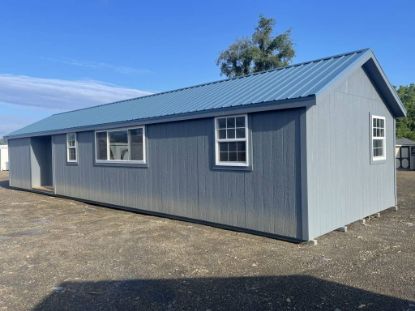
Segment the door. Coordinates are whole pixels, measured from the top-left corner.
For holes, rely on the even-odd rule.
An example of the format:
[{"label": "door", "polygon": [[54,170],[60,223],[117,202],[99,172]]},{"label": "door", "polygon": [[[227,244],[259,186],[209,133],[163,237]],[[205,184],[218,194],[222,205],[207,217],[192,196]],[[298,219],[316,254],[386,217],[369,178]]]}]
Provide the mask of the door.
[{"label": "door", "polygon": [[410,168],[410,150],[409,146],[402,146],[397,150],[396,159],[396,165],[398,169],[402,169],[409,170]]}]

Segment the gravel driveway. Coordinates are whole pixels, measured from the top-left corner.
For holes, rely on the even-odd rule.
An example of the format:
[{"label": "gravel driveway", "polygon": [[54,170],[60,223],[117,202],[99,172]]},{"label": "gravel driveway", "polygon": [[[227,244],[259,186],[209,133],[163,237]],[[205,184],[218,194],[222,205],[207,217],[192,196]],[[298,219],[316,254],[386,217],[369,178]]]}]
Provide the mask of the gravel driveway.
[{"label": "gravel driveway", "polygon": [[351,225],[347,233],[333,232],[321,237],[317,246],[291,243],[199,225],[94,206],[75,201],[9,189],[7,172],[0,174],[0,310],[226,310],[273,310],[278,309],[299,310],[310,309],[333,310],[415,310],[415,172],[398,172],[399,210],[382,212],[381,217],[368,219],[365,224],[357,223]]}]

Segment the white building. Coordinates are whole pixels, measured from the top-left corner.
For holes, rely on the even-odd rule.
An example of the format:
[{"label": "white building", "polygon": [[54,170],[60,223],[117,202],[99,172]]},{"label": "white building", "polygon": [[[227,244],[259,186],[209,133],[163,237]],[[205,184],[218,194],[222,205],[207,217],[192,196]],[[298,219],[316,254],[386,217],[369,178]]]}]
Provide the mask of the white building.
[{"label": "white building", "polygon": [[8,145],[0,145],[0,171],[9,170],[9,166],[8,151]]}]

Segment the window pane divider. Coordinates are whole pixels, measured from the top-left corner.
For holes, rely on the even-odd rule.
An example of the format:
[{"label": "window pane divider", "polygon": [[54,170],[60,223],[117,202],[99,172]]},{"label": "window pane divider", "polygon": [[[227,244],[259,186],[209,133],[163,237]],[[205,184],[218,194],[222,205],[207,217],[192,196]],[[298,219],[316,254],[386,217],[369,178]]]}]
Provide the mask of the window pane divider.
[{"label": "window pane divider", "polygon": [[244,138],[221,138],[223,139],[219,138],[216,140],[219,142],[231,142],[240,141],[244,142],[248,139]]}]

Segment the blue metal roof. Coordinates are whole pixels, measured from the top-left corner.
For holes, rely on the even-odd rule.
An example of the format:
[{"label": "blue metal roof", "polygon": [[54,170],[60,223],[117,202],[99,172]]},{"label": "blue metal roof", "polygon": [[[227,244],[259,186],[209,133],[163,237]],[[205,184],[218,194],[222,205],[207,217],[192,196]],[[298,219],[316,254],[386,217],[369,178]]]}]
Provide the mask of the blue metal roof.
[{"label": "blue metal roof", "polygon": [[273,103],[284,100],[304,98],[314,95],[348,67],[355,62],[363,55],[370,50],[365,49],[281,68],[236,78],[218,81],[117,102],[56,114],[9,134],[9,138],[13,137],[30,136],[37,134],[51,133],[64,130],[79,129],[101,125],[135,120],[162,119],[166,117],[177,116],[185,114],[194,114],[236,107],[243,108],[250,105]]}]

